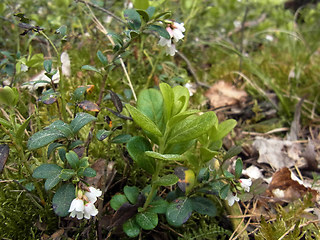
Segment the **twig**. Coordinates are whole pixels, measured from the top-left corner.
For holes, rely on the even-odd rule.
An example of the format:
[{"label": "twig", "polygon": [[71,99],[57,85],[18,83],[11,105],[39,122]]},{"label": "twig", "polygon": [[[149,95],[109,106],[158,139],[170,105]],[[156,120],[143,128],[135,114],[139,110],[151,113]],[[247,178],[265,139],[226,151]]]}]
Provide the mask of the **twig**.
[{"label": "twig", "polygon": [[199,80],[193,67],[191,63],[185,55],[179,51],[177,51],[177,54],[186,62],[188,69],[192,75],[197,85],[200,86],[208,88],[210,88],[210,86],[205,83],[204,83],[200,81]]},{"label": "twig", "polygon": [[112,17],[123,24],[127,23],[120,18],[111,12],[106,9],[94,4],[93,3],[82,0],[75,0],[76,3],[80,2],[90,6],[99,10],[103,12],[108,14],[108,15]]}]

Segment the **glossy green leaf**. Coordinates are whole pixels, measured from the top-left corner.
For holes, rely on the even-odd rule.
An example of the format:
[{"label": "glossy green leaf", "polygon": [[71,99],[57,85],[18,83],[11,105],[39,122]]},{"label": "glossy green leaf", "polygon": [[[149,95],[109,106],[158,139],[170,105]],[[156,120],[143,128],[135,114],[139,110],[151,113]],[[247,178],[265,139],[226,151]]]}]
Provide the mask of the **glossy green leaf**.
[{"label": "glossy green leaf", "polygon": [[136,106],[139,111],[146,116],[154,123],[155,123],[158,129],[162,130],[164,129],[163,108],[163,99],[162,95],[159,90],[153,89],[145,89],[140,92],[138,98],[137,102],[137,106]]},{"label": "glossy green leaf", "polygon": [[83,70],[93,71],[98,73],[101,74],[101,73],[102,72],[93,66],[89,65],[85,65],[80,68]]},{"label": "glossy green leaf", "polygon": [[83,143],[84,145],[84,142],[78,139],[79,140],[76,140],[70,143],[69,147],[68,145],[68,150],[71,150],[77,147],[80,147]]},{"label": "glossy green leaf", "polygon": [[188,220],[192,213],[192,205],[190,199],[186,197],[180,197],[169,204],[169,205],[166,212],[166,216],[167,222],[171,225],[175,227],[178,227],[185,223]]},{"label": "glossy green leaf", "polygon": [[70,179],[71,177],[75,176],[76,172],[72,169],[62,169],[60,174],[59,177],[60,178],[64,181],[66,181]]},{"label": "glossy green leaf", "polygon": [[51,143],[48,147],[47,154],[47,158],[49,159],[52,152],[56,150],[58,148],[64,146],[63,144],[54,142],[55,143]]},{"label": "glossy green leaf", "polygon": [[100,141],[102,141],[110,135],[112,134],[112,131],[108,131],[104,129],[102,129],[98,131],[96,135],[96,138]]},{"label": "glossy green leaf", "polygon": [[169,128],[172,128],[178,123],[190,116],[200,112],[199,110],[188,110],[186,111],[185,111],[176,115],[169,120],[168,125]]},{"label": "glossy green leaf", "polygon": [[50,190],[58,184],[62,179],[60,177],[60,173],[59,175],[53,176],[49,178],[46,179],[45,183],[44,187],[45,185],[45,189],[46,191]]},{"label": "glossy green leaf", "polygon": [[239,179],[242,173],[243,167],[243,163],[241,159],[239,157],[236,162],[235,169],[235,176],[238,180]]},{"label": "glossy green leaf", "polygon": [[79,158],[77,154],[73,151],[69,151],[71,152],[66,153],[66,158],[68,162],[73,169],[77,169],[79,165]]},{"label": "glossy green leaf", "polygon": [[36,133],[30,137],[28,141],[27,146],[29,150],[34,150],[43,147],[56,140],[65,137],[64,134],[56,130],[52,129],[47,129],[49,130],[43,130]]},{"label": "glossy green leaf", "polygon": [[148,212],[152,212],[160,214],[165,214],[168,206],[169,206],[169,204],[166,200],[162,199],[160,199],[158,200],[153,201],[149,204],[148,208]]},{"label": "glossy green leaf", "polygon": [[115,195],[114,195],[110,201],[110,205],[114,210],[118,210],[123,204],[128,202],[128,200],[125,195],[121,194],[117,194]]},{"label": "glossy green leaf", "polygon": [[127,19],[128,23],[130,29],[137,30],[141,27],[141,19],[139,13],[134,9],[126,9],[124,12],[124,17]]},{"label": "glossy green leaf", "polygon": [[164,27],[158,25],[152,24],[154,25],[150,25],[146,28],[149,30],[154,31],[160,35],[162,37],[166,39],[170,39],[171,38],[169,33],[168,32]]},{"label": "glossy green leaf", "polygon": [[83,173],[83,176],[88,177],[95,177],[96,175],[96,171],[93,169],[89,167],[85,168],[85,169]]},{"label": "glossy green leaf", "polygon": [[31,119],[31,116],[29,116],[24,122],[17,130],[16,134],[16,138],[20,141],[22,141],[25,130],[28,126]]},{"label": "glossy green leaf", "polygon": [[216,141],[221,140],[236,126],[237,122],[238,121],[231,119],[227,119],[229,120],[224,121],[219,124],[217,128],[215,127],[213,127],[210,131],[210,140],[212,141]]},{"label": "glossy green leaf", "polygon": [[211,217],[213,217],[217,215],[217,208],[216,206],[210,199],[198,196],[196,197],[194,197],[190,198],[192,207],[193,210],[201,214],[207,215]]},{"label": "glossy green leaf", "polygon": [[65,136],[63,137],[68,138],[74,135],[73,134],[71,127],[66,123],[60,120],[58,120],[54,122],[44,129],[52,129],[60,132]]},{"label": "glossy green leaf", "polygon": [[135,218],[137,223],[142,229],[147,230],[151,230],[155,228],[158,224],[158,216],[156,213],[150,212],[146,211],[148,212],[142,212],[137,214]]},{"label": "glossy green leaf", "polygon": [[47,60],[46,60],[43,62],[44,68],[47,73],[50,73],[52,70],[52,61],[53,60],[49,59]]},{"label": "glossy green leaf", "polygon": [[32,177],[37,178],[45,178],[45,179],[54,177],[59,175],[62,169],[61,167],[55,164],[42,164],[33,171]]},{"label": "glossy green leaf", "polygon": [[137,200],[138,200],[139,192],[139,188],[135,186],[125,186],[124,189],[124,193],[126,197],[129,201],[132,204],[136,204]]},{"label": "glossy green leaf", "polygon": [[139,136],[134,136],[136,137],[131,138],[127,144],[127,148],[128,152],[132,158],[138,165],[140,167],[152,174],[155,172],[155,168],[156,166],[155,161],[153,158],[146,156],[144,152],[152,150],[151,144],[148,140],[144,138]]},{"label": "glossy green leaf", "polygon": [[125,232],[128,237],[132,238],[137,237],[140,233],[141,228],[140,227],[136,222],[135,219],[130,219],[124,223],[122,227],[123,231]]},{"label": "glossy green leaf", "polygon": [[156,136],[161,137],[162,135],[161,131],[159,129],[155,123],[149,118],[140,111],[134,107],[128,104],[125,105],[133,119],[136,124],[140,126],[143,130],[147,131]]},{"label": "glossy green leaf", "polygon": [[175,184],[179,181],[179,178],[174,174],[170,174],[168,175],[162,176],[162,177],[153,182],[155,184],[159,186],[171,186]]},{"label": "glossy green leaf", "polygon": [[133,137],[129,134],[121,134],[117,136],[115,136],[115,137],[111,139],[111,143],[115,143],[119,144],[126,143]]},{"label": "glossy green leaf", "polygon": [[106,56],[99,50],[97,52],[97,56],[100,62],[105,66],[108,64],[108,60]]},{"label": "glossy green leaf", "polygon": [[136,10],[145,22],[148,22],[149,20],[149,14],[145,11],[140,9],[147,9],[145,8],[141,8]]},{"label": "glossy green leaf", "polygon": [[205,133],[214,125],[215,121],[217,121],[217,118],[214,112],[207,112],[199,116],[191,116],[178,123],[175,127],[171,132],[168,139],[168,143],[175,143],[187,141],[194,139],[200,136]]},{"label": "glossy green leaf", "polygon": [[78,113],[75,118],[71,121],[70,126],[72,130],[73,133],[75,134],[84,126],[90,122],[96,120],[96,117],[93,116],[87,113]]},{"label": "glossy green leaf", "polygon": [[68,211],[70,207],[72,201],[75,197],[75,187],[73,184],[69,183],[70,184],[63,184],[56,192],[53,197],[52,202],[53,209],[56,214],[61,217],[64,217],[68,215],[69,213]]},{"label": "glossy green leaf", "polygon": [[183,156],[178,154],[161,154],[157,152],[150,151],[146,151],[145,154],[150,157],[157,159],[168,161],[182,161],[187,159]]}]

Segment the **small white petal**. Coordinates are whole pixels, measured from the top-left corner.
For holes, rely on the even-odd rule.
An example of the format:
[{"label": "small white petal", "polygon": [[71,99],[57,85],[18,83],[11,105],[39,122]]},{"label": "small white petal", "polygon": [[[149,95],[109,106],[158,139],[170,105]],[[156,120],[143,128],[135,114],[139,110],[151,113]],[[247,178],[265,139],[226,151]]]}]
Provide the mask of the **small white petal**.
[{"label": "small white petal", "polygon": [[184,23],[179,23],[175,22],[174,21],[173,26],[182,32],[186,31],[185,30],[184,25]]},{"label": "small white petal", "polygon": [[160,37],[160,39],[158,43],[160,46],[165,46],[170,47],[171,45],[171,39],[167,39],[162,37]]},{"label": "small white petal", "polygon": [[89,190],[91,191],[87,192],[86,190],[85,195],[89,200],[90,202],[95,203],[97,199],[97,197],[100,197],[102,193],[103,192],[98,189],[93,188],[95,187],[89,187]]},{"label": "small white petal", "polygon": [[98,214],[98,210],[96,208],[93,203],[89,202],[85,205],[84,212],[84,216],[86,219],[90,219],[91,216],[96,216]]},{"label": "small white petal", "polygon": [[236,200],[238,202],[240,199],[236,196],[238,195],[233,195],[233,194],[230,190],[227,197],[228,198],[226,198],[228,202],[228,205],[231,206],[233,205]]},{"label": "small white petal", "polygon": [[241,185],[241,186],[246,192],[250,192],[250,187],[252,184],[252,180],[250,179],[239,179],[239,181]]},{"label": "small white petal", "polygon": [[177,51],[174,44],[173,43],[170,47],[166,47],[166,51],[167,55],[174,56]]},{"label": "small white petal", "polygon": [[70,206],[69,211],[70,212],[74,211],[81,212],[84,210],[84,203],[82,199],[75,198],[75,200],[74,198]]},{"label": "small white petal", "polygon": [[27,72],[28,70],[28,66],[22,63],[21,66],[21,71],[23,72]]},{"label": "small white petal", "polygon": [[67,52],[63,52],[61,55],[62,70],[62,74],[68,77],[70,77],[71,73],[71,65],[69,56]]},{"label": "small white petal", "polygon": [[173,37],[175,42],[178,42],[181,38],[182,40],[184,36],[182,32],[178,29],[174,29],[173,32]]}]

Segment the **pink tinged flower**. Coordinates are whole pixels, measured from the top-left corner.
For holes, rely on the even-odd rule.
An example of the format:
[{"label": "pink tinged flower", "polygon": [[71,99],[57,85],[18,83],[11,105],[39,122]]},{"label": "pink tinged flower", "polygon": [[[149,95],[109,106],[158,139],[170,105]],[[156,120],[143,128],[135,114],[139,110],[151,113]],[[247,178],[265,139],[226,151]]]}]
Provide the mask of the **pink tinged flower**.
[{"label": "pink tinged flower", "polygon": [[236,200],[238,202],[240,200],[237,196],[237,193],[235,196],[230,190],[227,197],[228,198],[226,198],[228,202],[228,205],[231,206],[233,205]]},{"label": "pink tinged flower", "polygon": [[78,198],[75,198],[72,202],[69,209],[70,215],[71,217],[75,217],[75,215],[78,219],[82,219],[83,217],[84,210],[85,208],[83,200]]},{"label": "pink tinged flower", "polygon": [[84,216],[86,219],[90,219],[91,216],[96,216],[98,213],[98,211],[92,202],[89,202],[85,204],[84,209]]},{"label": "pink tinged flower", "polygon": [[94,203],[97,201],[97,197],[100,197],[102,195],[102,191],[100,191],[100,190],[93,187],[89,187],[89,191],[87,191],[85,192],[85,196],[88,198],[89,202]]},{"label": "pink tinged flower", "polygon": [[172,43],[171,44],[171,39],[167,39],[163,37],[160,37],[160,39],[158,43],[161,47],[162,46],[171,47]]},{"label": "pink tinged flower", "polygon": [[171,39],[174,35],[173,29],[171,27],[167,27],[166,29],[170,36]]},{"label": "pink tinged flower", "polygon": [[241,185],[241,186],[246,192],[250,192],[250,186],[252,185],[252,181],[249,177],[249,179],[239,179],[239,181]]}]

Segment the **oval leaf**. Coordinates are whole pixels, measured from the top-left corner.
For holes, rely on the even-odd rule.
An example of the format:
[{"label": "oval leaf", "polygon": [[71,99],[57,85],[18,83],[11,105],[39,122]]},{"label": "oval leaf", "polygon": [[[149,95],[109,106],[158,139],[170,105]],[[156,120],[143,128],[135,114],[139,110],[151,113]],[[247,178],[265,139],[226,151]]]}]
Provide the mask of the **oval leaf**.
[{"label": "oval leaf", "polygon": [[182,197],[175,200],[171,203],[169,205],[166,212],[166,218],[169,224],[175,227],[179,227],[180,226],[188,220],[192,213],[192,205],[190,200],[186,197]]},{"label": "oval leaf", "polygon": [[123,109],[123,107],[122,102],[117,94],[110,90],[109,91],[110,94],[111,100],[119,113],[121,113]]},{"label": "oval leaf", "polygon": [[129,153],[132,158],[138,165],[140,167],[152,174],[155,172],[155,168],[156,164],[154,159],[147,156],[145,154],[146,151],[152,150],[151,144],[148,140],[144,138],[139,136],[136,136],[131,138],[127,144],[127,149]]},{"label": "oval leaf", "polygon": [[116,144],[126,143],[130,140],[132,136],[129,134],[121,134],[117,136],[113,138],[112,137],[111,143],[118,143]]},{"label": "oval leaf", "polygon": [[28,141],[27,146],[29,150],[34,150],[43,147],[56,140],[65,137],[65,135],[59,131],[53,129],[49,129],[47,130],[43,130],[36,133],[30,137]]},{"label": "oval leaf", "polygon": [[184,156],[177,154],[161,154],[156,152],[150,151],[146,151],[145,154],[150,157],[157,159],[169,161],[182,161],[186,159]]},{"label": "oval leaf", "polygon": [[138,213],[135,218],[138,225],[140,225],[141,228],[145,230],[151,230],[155,228],[158,224],[158,216],[156,213],[150,212],[141,212],[143,213]]},{"label": "oval leaf", "polygon": [[87,70],[96,72],[100,74],[102,73],[98,70],[98,69],[93,66],[89,65],[85,65],[80,68],[83,70]]},{"label": "oval leaf", "polygon": [[124,193],[126,197],[129,201],[132,204],[136,204],[137,200],[138,200],[139,192],[139,188],[135,186],[125,186],[124,189]]},{"label": "oval leaf", "polygon": [[37,178],[51,178],[59,175],[62,169],[61,167],[55,164],[42,164],[33,171],[32,177]]},{"label": "oval leaf", "polygon": [[200,197],[196,197],[190,198],[192,206],[192,209],[197,212],[204,215],[209,215],[207,216],[213,217],[217,215],[217,210],[216,206],[210,199],[202,197],[198,196]]},{"label": "oval leaf", "polygon": [[114,195],[110,201],[110,205],[114,210],[118,210],[123,204],[128,202],[128,201],[125,195],[121,194],[117,194],[115,195]]},{"label": "oval leaf", "polygon": [[122,227],[124,232],[131,238],[137,237],[139,235],[140,231],[140,226],[136,223],[135,219],[129,219],[128,221],[124,223]]},{"label": "oval leaf", "polygon": [[97,56],[101,63],[106,66],[108,64],[108,60],[106,56],[99,50],[97,52]]},{"label": "oval leaf", "polygon": [[69,151],[71,152],[66,153],[66,158],[68,162],[73,169],[76,169],[79,165],[79,158],[77,154],[73,151]]},{"label": "oval leaf", "polygon": [[87,113],[78,113],[75,118],[71,121],[70,126],[74,134],[78,132],[81,128],[90,122],[96,120],[96,117],[93,116]]},{"label": "oval leaf", "polygon": [[60,173],[59,175],[53,176],[47,179],[46,178],[45,185],[45,189],[46,191],[50,190],[58,184],[62,179],[60,177]]},{"label": "oval leaf", "polygon": [[67,216],[69,212],[68,211],[70,207],[72,201],[75,197],[75,189],[74,185],[69,183],[70,184],[65,184],[60,187],[57,191],[53,197],[52,201],[53,209],[56,214],[61,217],[63,217]]},{"label": "oval leaf", "polygon": [[102,129],[97,132],[96,137],[99,141],[102,141],[106,138],[111,134],[112,134],[112,131],[109,131]]},{"label": "oval leaf", "polygon": [[179,178],[174,174],[168,174],[170,175],[166,175],[160,178],[155,181],[154,180],[154,184],[158,185],[159,186],[171,186],[175,184],[179,181]]},{"label": "oval leaf", "polygon": [[138,124],[143,130],[147,131],[156,136],[161,137],[162,135],[161,131],[159,129],[153,121],[137,109],[134,107],[128,104],[125,105],[129,112],[136,124]]}]

